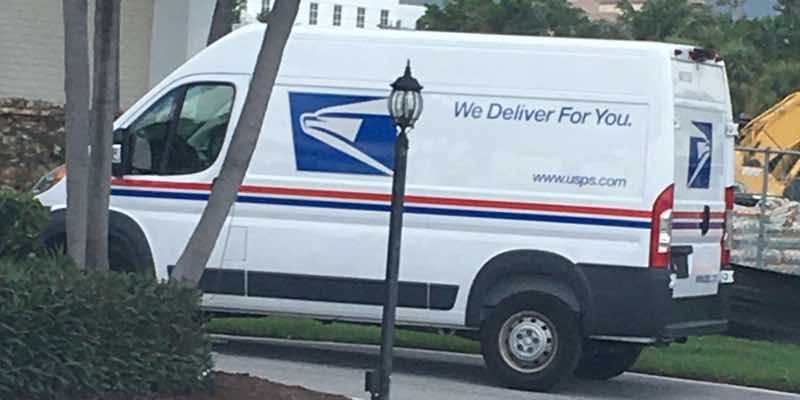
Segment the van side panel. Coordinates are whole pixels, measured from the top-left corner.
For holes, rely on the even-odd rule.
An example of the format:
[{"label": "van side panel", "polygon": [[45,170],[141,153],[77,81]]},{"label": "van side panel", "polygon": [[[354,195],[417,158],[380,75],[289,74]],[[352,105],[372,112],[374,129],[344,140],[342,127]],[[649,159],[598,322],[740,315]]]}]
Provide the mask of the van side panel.
[{"label": "van side panel", "polygon": [[[259,144],[238,202],[233,225],[246,227],[247,254],[242,266],[248,272],[247,297],[215,296],[214,303],[244,309],[311,315],[336,315],[358,320],[379,320],[381,310],[376,298],[376,283],[384,279],[394,131],[385,105],[391,76],[377,77],[408,59],[425,88],[425,110],[411,137],[401,272],[399,323],[463,326],[470,287],[481,267],[498,254],[520,249],[544,250],[581,264],[647,267],[651,204],[658,192],[672,182],[672,164],[662,139],[665,119],[661,99],[637,81],[661,82],[668,89],[667,69],[651,54],[631,52],[606,55],[546,48],[508,49],[403,44],[401,55],[395,42],[360,43],[356,53],[348,40],[291,41],[272,99]],[[353,55],[328,58],[324,64],[310,62],[325,53]],[[606,79],[592,79],[602,69]],[[445,69],[440,60],[459,67]]]}]

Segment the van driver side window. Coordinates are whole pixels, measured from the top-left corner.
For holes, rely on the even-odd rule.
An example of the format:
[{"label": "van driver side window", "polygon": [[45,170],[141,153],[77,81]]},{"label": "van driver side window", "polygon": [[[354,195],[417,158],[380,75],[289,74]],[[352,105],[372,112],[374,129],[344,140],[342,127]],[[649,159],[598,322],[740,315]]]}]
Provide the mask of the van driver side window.
[{"label": "van driver side window", "polygon": [[197,83],[180,87],[171,91],[156,102],[128,128],[129,133],[136,136],[133,150],[132,174],[178,175],[200,172],[211,166],[219,156],[228,126],[235,93],[233,85],[220,83]]}]

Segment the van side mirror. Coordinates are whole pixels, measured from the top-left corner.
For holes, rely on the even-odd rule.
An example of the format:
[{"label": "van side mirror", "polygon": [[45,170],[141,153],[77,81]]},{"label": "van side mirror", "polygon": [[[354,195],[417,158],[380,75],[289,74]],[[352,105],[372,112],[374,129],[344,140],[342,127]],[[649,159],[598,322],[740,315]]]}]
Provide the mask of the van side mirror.
[{"label": "van side mirror", "polygon": [[122,177],[130,173],[132,169],[132,156],[134,148],[134,136],[125,128],[113,131],[112,159],[112,177]]}]

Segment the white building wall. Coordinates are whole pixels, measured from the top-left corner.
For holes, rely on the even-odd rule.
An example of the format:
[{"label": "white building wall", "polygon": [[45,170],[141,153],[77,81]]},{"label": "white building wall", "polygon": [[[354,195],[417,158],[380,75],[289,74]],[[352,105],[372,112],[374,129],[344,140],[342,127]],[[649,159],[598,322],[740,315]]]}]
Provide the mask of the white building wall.
[{"label": "white building wall", "polygon": [[[34,100],[44,100],[59,104],[64,103],[64,33],[61,1],[49,0],[3,0],[0,9],[0,98],[19,97]],[[153,14],[152,0],[122,1],[120,66],[121,81],[120,85],[122,106],[129,105],[149,89],[150,48]],[[89,1],[90,42],[93,34],[92,26],[94,2]]]},{"label": "white building wall", "polygon": [[[213,11],[215,0],[122,0],[120,69],[121,103],[124,108],[128,106],[179,66],[205,47]],[[55,0],[0,0],[0,97],[20,97],[32,100],[44,100],[60,104],[64,102],[63,27],[62,2]],[[415,27],[417,19],[424,14],[425,8],[420,6],[401,5],[398,0],[302,0],[296,24],[308,26],[310,5],[314,1],[319,7],[318,26],[333,26],[333,12],[335,3],[342,5],[342,28],[356,29],[358,7],[365,7],[365,29],[379,29],[381,10],[389,10],[389,23],[393,28],[400,19],[402,28],[411,29]],[[251,0],[247,10],[253,14],[260,12],[261,0]],[[92,28],[94,0],[89,0],[90,41],[93,34]]]},{"label": "white building wall", "polygon": [[154,85],[174,70],[176,66],[185,61],[188,50],[187,46],[185,29],[188,24],[188,15],[185,10],[191,0],[154,0],[154,9],[153,32],[150,45],[152,54],[149,65],[149,86]]},{"label": "white building wall", "polygon": [[419,19],[424,15],[426,11],[425,7],[410,5],[400,5],[398,8],[398,12],[399,18],[402,22],[402,28],[409,29],[416,29],[416,24]]},{"label": "white building wall", "polygon": [[63,60],[64,49],[63,36],[63,23],[61,15],[61,3],[50,0],[5,0],[0,13],[0,97],[22,97],[32,99],[40,99],[60,103],[64,101],[63,89],[64,85]]},{"label": "white building wall", "polygon": [[152,0],[154,8],[153,30],[151,46],[151,52],[152,56],[149,63],[149,85],[153,86],[205,47],[211,22],[215,0]]},{"label": "white building wall", "polygon": [[[187,40],[187,51],[185,61],[192,57],[206,47],[216,0],[190,0],[190,5],[186,8],[188,15],[188,25],[186,30]],[[161,1],[173,1],[171,0],[158,0]],[[174,67],[177,67],[184,62],[182,62]]]},{"label": "white building wall", "polygon": [[[381,10],[387,10],[389,14],[388,22],[391,27],[396,27],[399,19],[402,28],[409,29],[415,29],[417,20],[425,13],[425,7],[399,4],[399,0],[302,0],[296,21],[297,25],[310,25],[310,14],[311,4],[318,4],[318,17],[317,26],[333,27],[334,5],[342,5],[342,17],[341,28],[357,28],[357,11],[359,7],[365,8],[365,29],[380,29],[381,15]],[[249,0],[248,5],[248,12],[254,16],[261,11],[261,0]]]}]

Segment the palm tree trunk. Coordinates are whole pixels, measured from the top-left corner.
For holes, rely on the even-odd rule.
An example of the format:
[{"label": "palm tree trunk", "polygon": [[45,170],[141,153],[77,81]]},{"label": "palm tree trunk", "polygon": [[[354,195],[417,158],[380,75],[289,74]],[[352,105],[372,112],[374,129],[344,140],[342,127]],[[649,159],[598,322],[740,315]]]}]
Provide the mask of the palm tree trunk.
[{"label": "palm tree trunk", "polygon": [[232,31],[234,19],[234,0],[217,0],[212,19],[209,34],[207,41],[207,45],[211,45],[218,40]]},{"label": "palm tree trunk", "polygon": [[96,0],[94,47],[94,68],[92,104],[92,112],[91,163],[89,181],[90,188],[88,206],[89,211],[87,233],[87,267],[102,270],[108,269],[108,230],[111,166],[112,130],[118,94],[118,69],[116,53],[119,48],[118,35],[113,34],[119,29],[120,17],[120,0]]},{"label": "palm tree trunk", "polygon": [[67,184],[66,242],[68,254],[81,269],[86,265],[88,173],[89,169],[89,113],[90,79],[88,45],[87,17],[88,11],[87,0],[63,0],[65,80],[65,113]]},{"label": "palm tree trunk", "polygon": [[263,40],[242,112],[233,134],[221,171],[212,188],[211,194],[200,220],[176,266],[172,276],[173,280],[196,286],[200,280],[223,225],[236,198],[254,151],[281,62],[284,50],[297,14],[300,0],[278,0],[268,19],[268,25],[264,33]]},{"label": "palm tree trunk", "polygon": [[120,98],[120,54],[121,32],[121,1],[115,13],[115,19],[112,24],[111,39],[112,46],[110,50],[114,69],[116,76],[114,83],[113,110],[112,126],[113,126],[113,122],[120,113],[121,109]]}]

